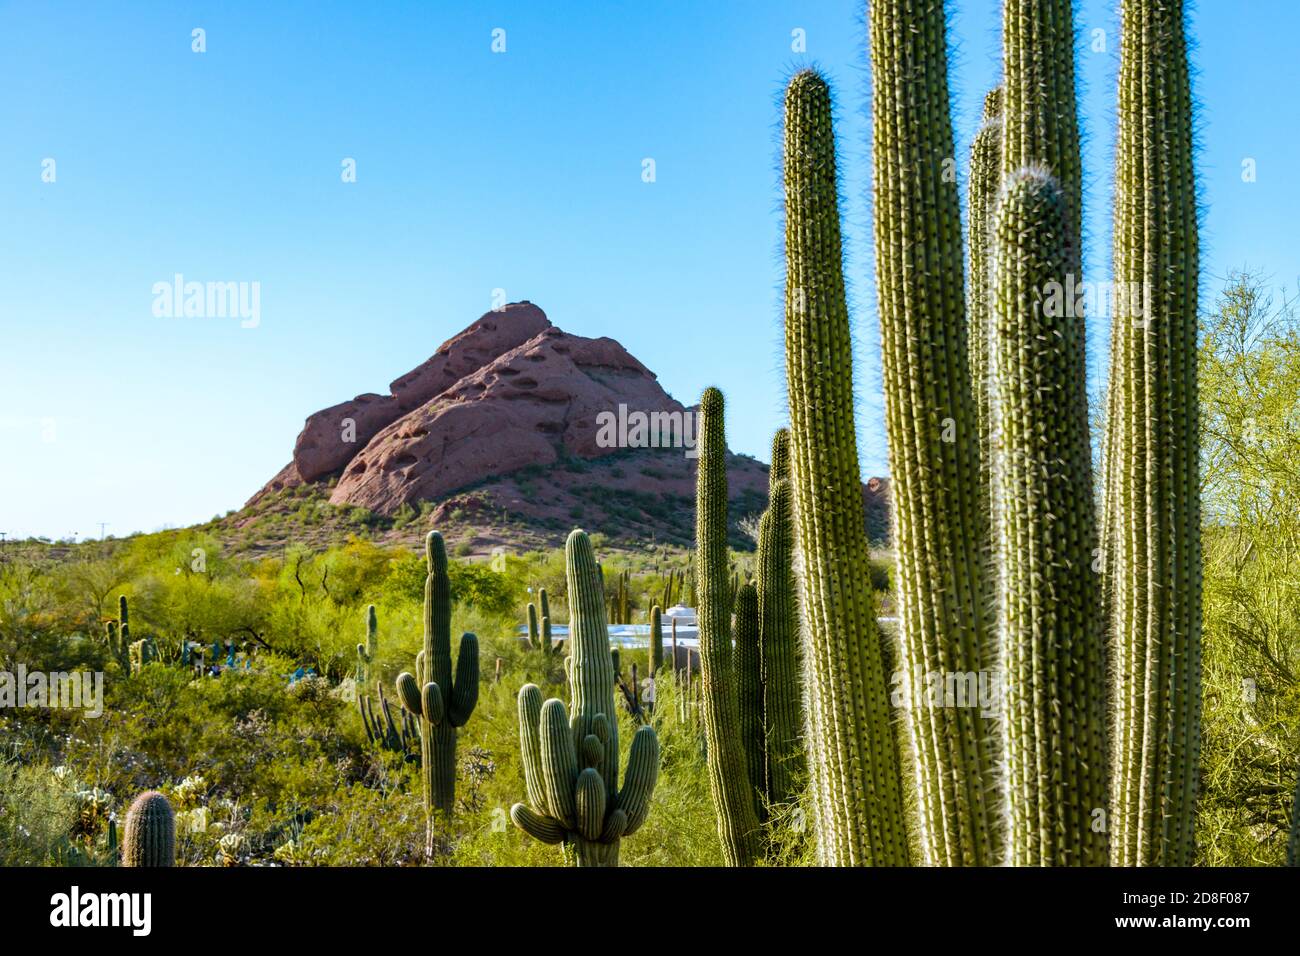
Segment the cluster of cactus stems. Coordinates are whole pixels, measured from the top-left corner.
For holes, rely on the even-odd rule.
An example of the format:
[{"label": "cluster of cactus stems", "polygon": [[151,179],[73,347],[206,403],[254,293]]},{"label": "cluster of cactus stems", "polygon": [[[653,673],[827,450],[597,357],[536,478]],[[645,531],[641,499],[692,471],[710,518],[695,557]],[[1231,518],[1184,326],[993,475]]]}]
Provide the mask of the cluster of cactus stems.
[{"label": "cluster of cactus stems", "polygon": [[[702,395],[699,407],[695,569],[700,600],[697,610],[701,667],[701,689],[710,783],[724,857],[729,866],[749,866],[762,854],[762,835],[755,799],[754,772],[748,758],[741,712],[751,702],[755,689],[744,685],[754,681],[736,665],[732,644],[732,578],[728,568],[727,515],[728,494],[723,394],[715,388],[707,388]],[[751,586],[741,590],[746,596],[745,636],[739,640],[736,653],[752,660],[757,656],[757,598]],[[761,702],[757,713],[749,713],[761,722]]]},{"label": "cluster of cactus stems", "polygon": [[430,531],[426,538],[427,573],[423,608],[424,646],[416,660],[416,676],[404,671],[397,679],[396,686],[403,707],[419,720],[425,808],[428,820],[427,854],[432,857],[436,853],[439,816],[449,818],[453,812],[455,796],[457,729],[465,725],[476,706],[479,690],[479,650],[476,636],[470,633],[462,634],[453,681],[450,583],[445,543],[438,531]]},{"label": "cluster of cactus stems", "polygon": [[356,682],[359,687],[366,687],[373,678],[372,669],[377,660],[378,648],[377,619],[375,605],[369,605],[366,614],[366,641],[357,645],[358,664]]},{"label": "cluster of cactus stems", "polygon": [[523,831],[546,844],[563,844],[578,866],[617,866],[622,837],[633,835],[646,820],[659,768],[659,746],[654,728],[640,726],[632,739],[626,772],[620,785],[618,727],[614,698],[615,667],[610,648],[603,581],[588,535],[576,529],[566,541],[566,573],[570,607],[570,654],[565,658],[572,703],[568,709],[559,699],[543,700],[539,687],[528,683],[517,697],[527,801],[511,807],[510,818]]},{"label": "cluster of cactus stems", "polygon": [[[792,77],[784,97],[783,176],[785,207],[785,353],[791,427],[791,475],[800,564],[799,601],[802,623],[807,709],[807,754],[819,860],[826,865],[907,865],[909,857],[899,753],[891,722],[887,679],[877,637],[876,602],[869,581],[869,555],[853,417],[852,340],[845,292],[830,89],[821,74],[807,69]],[[872,3],[873,23],[879,8],[895,4]],[[900,38],[912,28],[898,23]]]},{"label": "cluster of cactus stems", "polygon": [[139,795],[128,809],[122,835],[122,867],[173,867],[175,862],[175,817],[170,803],[162,794],[155,791],[147,791]]},{"label": "cluster of cactus stems", "polygon": [[538,603],[529,602],[527,609],[527,624],[529,645],[535,649],[558,653],[562,650],[564,641],[554,642],[552,632],[552,625],[548,594],[546,588],[538,588]]},{"label": "cluster of cactus stems", "polygon": [[119,606],[119,616],[116,622],[110,620],[105,623],[105,640],[111,654],[123,671],[129,673],[131,668],[129,616],[128,602],[125,595],[120,595],[118,600]]},{"label": "cluster of cactus stems", "polygon": [[609,595],[610,622],[616,624],[631,624],[632,605],[631,596],[631,575],[630,570],[625,570],[615,575],[614,586]]},{"label": "cluster of cactus stems", "polygon": [[378,701],[378,710],[370,701],[368,695],[358,694],[358,706],[368,741],[386,750],[406,755],[408,759],[413,759],[420,740],[419,728],[414,716],[404,708],[400,711],[400,722],[395,720],[388,702],[383,692],[382,681],[377,680],[375,684]]},{"label": "cluster of cactus stems", "polygon": [[1192,861],[1200,743],[1201,675],[1201,543],[1199,483],[1199,411],[1197,378],[1198,242],[1191,99],[1182,3],[1127,0],[1122,4],[1113,247],[1114,280],[1119,290],[1140,290],[1140,295],[1121,295],[1112,318],[1103,507],[1106,604],[1112,627],[1107,659],[1111,682],[1111,862],[1115,865],[1189,865]]},{"label": "cluster of cactus stems", "polygon": [[670,608],[676,605],[681,597],[685,582],[685,571],[670,568],[663,577],[662,597],[658,605],[662,608]]}]

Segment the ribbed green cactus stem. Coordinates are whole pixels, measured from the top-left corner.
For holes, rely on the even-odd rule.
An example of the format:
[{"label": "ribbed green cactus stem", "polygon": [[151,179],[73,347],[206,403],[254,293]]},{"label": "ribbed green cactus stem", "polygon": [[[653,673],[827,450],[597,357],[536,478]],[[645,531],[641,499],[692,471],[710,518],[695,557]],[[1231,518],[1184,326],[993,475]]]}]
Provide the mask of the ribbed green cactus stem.
[{"label": "ribbed green cactus stem", "polygon": [[732,582],[728,564],[728,494],[723,395],[717,388],[706,388],[699,403],[695,564],[699,595],[698,618],[702,698],[710,782],[720,839],[728,866],[750,866],[761,853],[761,828],[756,814],[737,695],[737,668],[733,659],[730,590]]},{"label": "ribbed green cactus stem", "polygon": [[662,620],[662,609],[658,604],[651,608],[650,621],[649,650],[648,654],[650,678],[654,678],[663,666],[664,650]]},{"label": "ribbed green cactus stem", "polygon": [[[968,327],[964,299],[964,256],[958,185],[947,172],[955,151],[949,105],[944,4],[902,0],[878,0],[870,5],[869,29],[873,92],[873,209],[886,422],[894,509],[902,672],[909,688],[920,679],[967,685],[990,670],[995,641],[992,610],[988,602],[988,507],[981,481],[980,433],[969,362]],[[930,865],[987,865],[995,861],[998,838],[993,796],[995,759],[992,730],[975,700],[933,701],[908,694],[906,714],[916,782],[921,853]]]},{"label": "ribbed green cactus stem", "polygon": [[[975,405],[980,449],[980,470],[981,504],[991,516],[995,492],[987,449],[992,449],[991,384],[989,379],[991,338],[989,331],[992,322],[989,289],[992,215],[1002,177],[1001,166],[1001,140],[1002,136],[1001,87],[992,89],[986,96],[982,124],[972,142],[970,153],[970,175],[968,187],[968,238],[967,311],[969,326],[968,344],[970,373]],[[994,576],[985,574],[985,604],[991,607],[995,600],[991,586]],[[987,558],[991,561],[991,535],[985,538]]]},{"label": "ribbed green cactus stem", "polygon": [[558,698],[543,702],[540,689],[530,683],[521,689],[518,701],[521,749],[528,803],[514,804],[510,816],[519,828],[542,842],[567,844],[578,866],[617,866],[622,837],[632,835],[645,821],[658,772],[659,754],[656,733],[650,726],[639,727],[632,740],[625,779],[619,786],[618,722],[614,706],[615,669],[610,648],[603,585],[588,535],[576,529],[566,542],[566,572],[571,613],[568,669],[572,702],[568,711]]},{"label": "ribbed green cactus stem", "polygon": [[554,651],[558,649],[553,641],[551,627],[551,615],[548,594],[546,588],[538,588],[539,608],[541,631],[541,647]]},{"label": "ribbed green cactus stem", "polygon": [[[762,651],[767,791],[769,803],[786,803],[796,797],[796,787],[805,770],[804,749],[801,737],[804,720],[801,688],[798,636],[798,614],[793,567],[794,555],[794,522],[792,489],[788,476],[775,481],[770,488],[768,508],[759,521],[757,595],[759,610],[759,645]],[[770,474],[774,477],[781,473],[774,467]]]},{"label": "ribbed green cactus stem", "polygon": [[427,574],[423,608],[424,645],[416,663],[417,676],[404,671],[397,679],[396,686],[404,707],[420,721],[423,783],[428,827],[427,853],[431,856],[436,852],[438,816],[450,817],[454,809],[455,793],[457,729],[467,722],[477,702],[479,687],[479,658],[477,637],[469,632],[462,635],[454,680],[452,675],[450,582],[445,544],[438,531],[430,531],[426,539]]},{"label": "ribbed green cactus stem", "polygon": [[1113,276],[1119,293],[1112,317],[1104,515],[1107,603],[1111,621],[1109,661],[1112,699],[1111,863],[1118,866],[1190,866],[1194,856],[1194,823],[1200,760],[1202,580],[1197,344],[1199,257],[1191,91],[1182,2],[1126,2],[1122,3],[1113,247]]},{"label": "ribbed green cactus stem", "polygon": [[1003,0],[1003,61],[1001,169],[1004,177],[1030,165],[1044,166],[1061,186],[1067,209],[1067,226],[1075,244],[1070,262],[1070,272],[1077,275],[1081,224],[1082,171],[1074,75],[1074,33],[1071,0]]},{"label": "ribbed green cactus stem", "polygon": [[807,739],[819,861],[825,865],[907,865],[909,858],[897,745],[890,722],[888,687],[878,646],[875,599],[869,583],[869,557],[853,415],[851,334],[844,285],[831,95],[824,77],[807,69],[793,76],[785,91],[783,161],[786,275],[785,300],[785,354],[791,425],[791,467],[801,562],[799,584],[808,696]]},{"label": "ribbed green cactus stem", "polygon": [[774,433],[771,449],[771,463],[769,471],[769,495],[773,487],[779,482],[790,478],[790,469],[791,465],[790,456],[790,432],[788,428],[781,428]]},{"label": "ribbed green cactus stem", "polygon": [[527,626],[528,638],[530,646],[535,649],[541,649],[542,645],[538,617],[537,608],[535,604],[531,602],[527,605]]},{"label": "ribbed green cactus stem", "polygon": [[738,588],[734,609],[734,626],[736,693],[739,709],[740,737],[743,744],[755,812],[760,823],[765,819],[768,799],[766,723],[764,708],[764,660],[760,639],[758,594],[756,585],[748,582]]},{"label": "ribbed green cactus stem", "polygon": [[993,369],[998,494],[996,551],[1000,575],[999,648],[1002,666],[1001,725],[1004,754],[1008,863],[1024,866],[1099,866],[1107,863],[1104,631],[1099,575],[1092,569],[1097,542],[1087,405],[1084,328],[1081,319],[1053,308],[1048,299],[1055,284],[1063,282],[1073,255],[1068,206],[1058,183],[1043,167],[1029,167],[1007,178],[995,210]]},{"label": "ribbed green cactus stem", "polygon": [[165,796],[155,791],[147,791],[138,795],[128,810],[122,834],[122,854],[121,865],[125,867],[171,867],[175,865],[175,821],[172,808]]}]

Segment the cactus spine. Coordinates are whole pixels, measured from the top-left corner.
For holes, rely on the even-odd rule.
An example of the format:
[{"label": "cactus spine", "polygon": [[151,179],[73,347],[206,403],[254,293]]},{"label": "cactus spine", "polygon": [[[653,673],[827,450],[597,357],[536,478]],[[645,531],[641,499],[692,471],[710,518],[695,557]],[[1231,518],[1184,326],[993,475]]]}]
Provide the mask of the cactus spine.
[{"label": "cactus spine", "polygon": [[793,571],[794,551],[794,522],[789,463],[789,431],[782,429],[774,437],[769,485],[769,505],[760,520],[757,560],[758,639],[762,671],[766,798],[769,803],[786,802],[794,798],[796,783],[804,772],[804,752],[800,737],[804,720],[800,683],[797,611]]},{"label": "cactus spine", "polygon": [[1044,301],[1053,283],[1063,283],[1075,256],[1067,199],[1053,177],[1041,167],[1031,167],[1007,179],[995,213],[994,282],[994,405],[997,438],[995,472],[998,478],[997,554],[1001,577],[1000,648],[1004,686],[1000,707],[1005,755],[1004,783],[1008,826],[1008,862],[1023,866],[1095,866],[1107,863],[1107,836],[1094,815],[1106,806],[1103,628],[1099,576],[1091,569],[1097,538],[1092,486],[1082,322],[1072,316],[1058,314]]},{"label": "cactus spine", "polygon": [[358,662],[357,685],[364,688],[369,682],[372,676],[371,667],[377,659],[378,646],[376,609],[374,605],[369,605],[366,614],[366,640],[364,644],[358,644],[357,649]]},{"label": "cactus spine", "polygon": [[821,75],[807,69],[791,78],[784,99],[785,293],[785,352],[791,423],[791,457],[797,533],[802,558],[800,588],[808,696],[807,734],[819,860],[825,865],[907,865],[908,851],[897,747],[890,723],[888,691],[877,640],[875,599],[869,584],[868,551],[853,415],[851,336],[845,296],[830,89]]},{"label": "cactus spine", "polygon": [[428,819],[427,854],[431,857],[436,851],[436,824],[438,815],[450,816],[453,812],[455,792],[457,728],[465,725],[476,705],[479,687],[479,658],[477,637],[469,632],[462,635],[453,683],[450,633],[451,619],[450,585],[445,544],[438,531],[430,531],[426,539],[427,574],[424,598],[424,646],[416,661],[417,676],[404,671],[397,679],[396,688],[404,707],[420,721],[422,765],[426,814]]},{"label": "cactus spine", "polygon": [[1112,708],[1111,864],[1187,866],[1192,862],[1200,741],[1201,673],[1201,563],[1197,362],[1198,240],[1190,92],[1182,2],[1126,2],[1122,4],[1113,248],[1114,279],[1121,292],[1112,324],[1104,518],[1107,600],[1112,626],[1109,655]]},{"label": "cactus spine", "polygon": [[702,698],[710,782],[724,858],[729,866],[749,866],[760,855],[760,828],[747,764],[746,741],[742,738],[735,663],[733,659],[727,535],[728,497],[723,395],[716,387],[704,390],[699,406],[695,568],[699,595],[698,616]]},{"label": "cactus spine", "polygon": [[659,751],[656,733],[649,725],[638,728],[632,740],[625,779],[619,787],[618,721],[614,703],[615,668],[610,650],[603,583],[588,536],[576,529],[566,541],[566,571],[571,612],[568,666],[572,718],[560,699],[542,700],[540,688],[530,683],[521,689],[518,700],[521,746],[528,803],[514,804],[510,819],[523,831],[547,844],[567,844],[578,866],[617,866],[621,839],[634,833],[645,821],[658,772]]},{"label": "cactus spine", "polygon": [[139,795],[128,809],[122,835],[122,852],[121,865],[125,867],[171,867],[175,865],[175,822],[172,808],[165,796],[155,791],[147,791]]}]

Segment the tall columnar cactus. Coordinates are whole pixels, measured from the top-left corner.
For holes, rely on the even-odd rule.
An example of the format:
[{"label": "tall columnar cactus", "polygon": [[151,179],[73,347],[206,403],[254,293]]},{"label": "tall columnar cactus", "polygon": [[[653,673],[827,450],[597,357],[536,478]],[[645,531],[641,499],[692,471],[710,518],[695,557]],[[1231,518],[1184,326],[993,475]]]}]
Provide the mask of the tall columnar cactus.
[{"label": "tall columnar cactus", "polygon": [[783,803],[794,798],[797,781],[803,776],[805,766],[802,734],[804,722],[798,640],[798,613],[794,577],[794,524],[793,501],[789,471],[788,432],[782,429],[774,442],[768,507],[759,524],[757,591],[759,618],[759,644],[762,660],[767,798],[770,803]]},{"label": "tall columnar cactus", "polygon": [[736,669],[733,659],[727,523],[728,496],[723,395],[717,388],[706,388],[699,404],[695,569],[698,581],[698,619],[703,711],[711,788],[724,856],[729,866],[751,865],[761,852],[761,833],[748,769],[745,742],[742,738]]},{"label": "tall columnar cactus", "polygon": [[651,608],[650,621],[649,650],[649,669],[651,679],[656,676],[663,665],[664,652],[662,618],[662,609],[658,604]]},{"label": "tall columnar cactus", "polygon": [[659,749],[655,730],[647,725],[639,727],[632,740],[625,778],[619,785],[618,721],[614,701],[615,668],[610,650],[603,584],[588,535],[576,529],[566,541],[566,569],[570,606],[570,655],[566,658],[571,696],[569,711],[559,699],[544,700],[537,685],[525,684],[518,697],[521,745],[528,802],[514,804],[510,818],[522,830],[547,844],[566,844],[578,866],[617,866],[621,839],[636,832],[647,817],[659,766]]},{"label": "tall columnar cactus", "polygon": [[536,604],[530,602],[527,606],[527,633],[530,646],[534,649],[541,649],[542,645],[541,638],[541,634]]},{"label": "tall columnar cactus", "polygon": [[[981,126],[973,139],[970,152],[970,176],[968,190],[968,238],[967,312],[969,325],[968,350],[980,448],[980,485],[983,505],[991,517],[995,492],[990,464],[993,437],[990,401],[992,391],[989,379],[991,338],[989,332],[992,322],[989,288],[992,216],[1001,180],[1002,88],[997,86],[986,95]],[[995,575],[985,574],[985,605],[992,605],[996,599],[991,586]]]},{"label": "tall columnar cactus", "polygon": [[552,633],[551,626],[552,622],[548,594],[546,588],[539,588],[540,632],[542,646],[554,650],[556,646],[552,639]]},{"label": "tall columnar cactus", "polygon": [[453,812],[455,792],[457,728],[465,725],[476,705],[479,689],[479,650],[476,636],[470,633],[462,634],[454,681],[452,676],[450,584],[445,543],[438,531],[430,531],[426,538],[427,574],[424,598],[424,646],[416,661],[417,676],[404,671],[397,679],[396,688],[406,710],[419,719],[425,804],[428,821],[427,853],[431,856],[436,852],[437,815],[449,817]]},{"label": "tall columnar cactus", "polygon": [[175,865],[175,821],[172,808],[165,796],[155,791],[147,791],[139,795],[128,809],[122,835],[122,851],[121,864],[125,867],[171,867]]},{"label": "tall columnar cactus", "polygon": [[764,665],[760,636],[758,592],[756,585],[748,582],[738,588],[734,604],[734,624],[736,695],[739,711],[739,732],[744,751],[754,807],[758,820],[762,821],[766,816],[765,803],[768,797],[766,722],[764,707]]},{"label": "tall columnar cactus", "polygon": [[1030,167],[1007,178],[995,212],[993,402],[996,417],[997,545],[1001,599],[999,630],[1003,681],[1001,703],[1008,860],[1012,865],[1103,865],[1107,862],[1104,631],[1099,577],[1092,568],[1097,541],[1090,454],[1083,324],[1075,317],[1059,314],[1044,302],[1054,284],[1062,282],[1074,255],[1067,200],[1054,178],[1042,167]]},{"label": "tall columnar cactus", "polygon": [[807,737],[819,858],[824,865],[906,865],[909,859],[897,746],[890,722],[888,688],[878,644],[875,599],[869,583],[869,558],[853,416],[851,335],[845,295],[830,88],[820,73],[805,69],[790,80],[784,98],[785,290],[785,356],[790,409],[792,476],[801,564],[799,580],[808,696]]},{"label": "tall columnar cactus", "polygon": [[1286,865],[1290,867],[1300,867],[1300,778],[1298,778],[1293,799],[1289,836],[1286,851]]},{"label": "tall columnar cactus", "polygon": [[1200,744],[1201,676],[1201,516],[1199,482],[1199,410],[1197,376],[1198,240],[1191,101],[1182,0],[1126,0],[1122,5],[1113,249],[1114,280],[1120,292],[1112,321],[1105,466],[1107,471],[1103,526],[1107,597],[1111,621],[1109,660],[1112,705],[1111,862],[1115,865],[1188,865],[1192,862]]},{"label": "tall columnar cactus", "polygon": [[[887,434],[894,505],[902,668],[910,689],[918,678],[989,672],[995,640],[993,616],[986,595],[988,513],[981,483],[979,429],[969,364],[968,328],[963,297],[964,252],[957,183],[947,172],[955,154],[948,93],[944,4],[897,0],[872,0],[868,18],[872,79],[874,234]],[[975,706],[938,706],[909,694],[907,723],[914,760],[921,852],[931,865],[988,865],[995,860],[998,830],[992,795],[996,761],[991,729]]]},{"label": "tall columnar cactus", "polygon": [[366,614],[366,641],[357,645],[358,666],[357,683],[360,688],[367,686],[372,676],[371,669],[377,658],[378,646],[376,609],[374,605],[369,605]]}]

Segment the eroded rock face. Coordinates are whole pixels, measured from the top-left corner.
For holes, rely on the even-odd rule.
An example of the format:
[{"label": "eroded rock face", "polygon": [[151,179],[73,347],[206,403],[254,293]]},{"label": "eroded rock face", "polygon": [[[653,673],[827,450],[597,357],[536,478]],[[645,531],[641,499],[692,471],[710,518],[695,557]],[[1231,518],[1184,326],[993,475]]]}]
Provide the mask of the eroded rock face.
[{"label": "eroded rock face", "polygon": [[424,363],[391,383],[389,395],[368,393],[310,415],[295,445],[291,473],[282,480],[314,481],[334,474],[350,462],[380,431],[512,348],[528,340],[551,325],[541,308],[526,302],[508,304],[501,312],[488,312],[463,331],[446,342]]},{"label": "eroded rock face", "polygon": [[491,476],[504,474],[526,466],[552,464],[563,455],[593,459],[619,450],[617,446],[601,447],[598,417],[603,411],[617,415],[620,403],[632,410],[684,413],[685,409],[662,389],[654,375],[612,338],[586,339],[551,327],[470,374],[432,400],[380,431],[346,468],[330,500],[335,504],[352,503],[387,515],[408,500],[435,499]]}]

